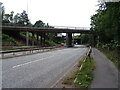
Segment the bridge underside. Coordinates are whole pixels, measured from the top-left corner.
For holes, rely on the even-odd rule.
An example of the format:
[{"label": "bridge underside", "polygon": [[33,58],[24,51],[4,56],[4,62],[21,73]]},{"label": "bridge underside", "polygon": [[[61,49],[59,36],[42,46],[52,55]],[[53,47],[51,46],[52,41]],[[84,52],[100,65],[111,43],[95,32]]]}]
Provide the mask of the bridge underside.
[{"label": "bridge underside", "polygon": [[[29,37],[28,33],[29,31],[30,33],[31,31],[33,38],[35,33],[37,35],[37,39],[39,35],[41,38],[41,46],[44,46],[45,44],[45,37],[46,39],[45,33],[48,33],[46,32],[51,33],[66,33],[66,43],[67,47],[72,47],[73,46],[72,43],[72,33],[82,33],[91,34],[91,31],[90,30],[86,30],[82,29],[84,30],[80,29],[70,29],[56,28],[43,28],[29,27],[19,27],[7,26],[3,26],[2,29],[3,32],[10,32],[14,31],[18,32],[22,31],[26,32],[26,45],[29,45]],[[32,45],[34,45],[34,40],[32,40]]]}]

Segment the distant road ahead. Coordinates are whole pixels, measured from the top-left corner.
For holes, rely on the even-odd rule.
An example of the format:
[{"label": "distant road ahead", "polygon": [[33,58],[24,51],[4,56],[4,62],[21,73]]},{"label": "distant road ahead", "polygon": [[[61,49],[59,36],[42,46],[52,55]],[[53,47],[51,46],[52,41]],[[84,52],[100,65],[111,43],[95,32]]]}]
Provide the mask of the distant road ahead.
[{"label": "distant road ahead", "polygon": [[57,80],[65,74],[65,72],[69,70],[71,66],[73,66],[78,60],[87,50],[87,48],[82,48],[79,46],[77,46],[73,48],[69,48],[53,51],[49,52],[41,53],[30,55],[5,59],[2,60],[2,84],[3,82],[2,87],[5,88],[48,88],[52,86]]}]

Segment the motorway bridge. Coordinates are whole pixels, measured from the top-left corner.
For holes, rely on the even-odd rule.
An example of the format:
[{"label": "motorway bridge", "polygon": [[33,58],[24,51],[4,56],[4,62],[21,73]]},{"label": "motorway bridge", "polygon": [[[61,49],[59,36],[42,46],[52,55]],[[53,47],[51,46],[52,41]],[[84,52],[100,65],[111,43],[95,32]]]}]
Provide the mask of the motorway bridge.
[{"label": "motorway bridge", "polygon": [[[15,32],[19,31],[18,32],[22,31],[26,32],[26,45],[29,45],[29,37],[28,33],[31,32],[34,39],[34,35],[36,34],[38,39],[39,35],[41,39],[41,43],[45,44],[43,43],[45,43],[45,39],[46,35],[45,35],[47,32],[52,33],[66,33],[66,43],[67,47],[72,47],[72,33],[84,33],[88,34],[92,33],[90,30],[90,28],[82,27],[74,27],[60,26],[55,26],[52,28],[48,28],[44,27],[46,28],[36,27],[23,27],[9,26],[2,26],[2,31],[4,32],[8,32],[17,31]],[[33,39],[32,45],[34,45],[34,41]]]}]

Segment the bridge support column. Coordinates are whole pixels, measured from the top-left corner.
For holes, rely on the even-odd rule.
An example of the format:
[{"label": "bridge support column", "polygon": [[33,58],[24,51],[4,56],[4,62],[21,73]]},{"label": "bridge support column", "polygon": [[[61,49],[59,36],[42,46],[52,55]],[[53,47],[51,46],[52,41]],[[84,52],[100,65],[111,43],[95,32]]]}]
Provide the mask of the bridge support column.
[{"label": "bridge support column", "polygon": [[26,31],[26,46],[30,45],[29,44],[29,33],[30,32]]},{"label": "bridge support column", "polygon": [[36,32],[37,40],[38,42],[39,40],[39,36]]},{"label": "bridge support column", "polygon": [[46,35],[45,34],[47,33],[43,33],[43,38],[44,38],[43,42],[43,46],[45,46],[45,41]]},{"label": "bridge support column", "polygon": [[66,33],[66,43],[67,47],[73,47],[72,42],[72,33]]},{"label": "bridge support column", "polygon": [[42,47],[43,44],[43,33],[40,33],[40,40],[41,38],[40,43]]},{"label": "bridge support column", "polygon": [[35,36],[34,38],[34,32],[32,32],[32,46],[34,46],[34,40]]},{"label": "bridge support column", "polygon": [[40,34],[36,33],[37,39],[37,45],[39,45],[39,35]]}]

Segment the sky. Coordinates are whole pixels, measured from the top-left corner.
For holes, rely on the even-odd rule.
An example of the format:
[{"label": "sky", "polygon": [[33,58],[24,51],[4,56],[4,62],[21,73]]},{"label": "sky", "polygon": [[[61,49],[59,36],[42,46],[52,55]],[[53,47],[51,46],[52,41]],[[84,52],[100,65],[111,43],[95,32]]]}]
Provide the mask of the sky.
[{"label": "sky", "polygon": [[34,24],[36,21],[41,20],[45,23],[47,23],[52,26],[63,26],[80,27],[90,27],[90,18],[94,13],[95,15],[97,8],[98,10],[97,3],[98,5],[98,0],[0,0],[0,2],[2,2],[5,8],[5,13],[11,13],[9,12],[14,11],[15,15],[16,13],[20,13],[24,10],[26,10],[28,14],[28,16],[32,24]]}]

